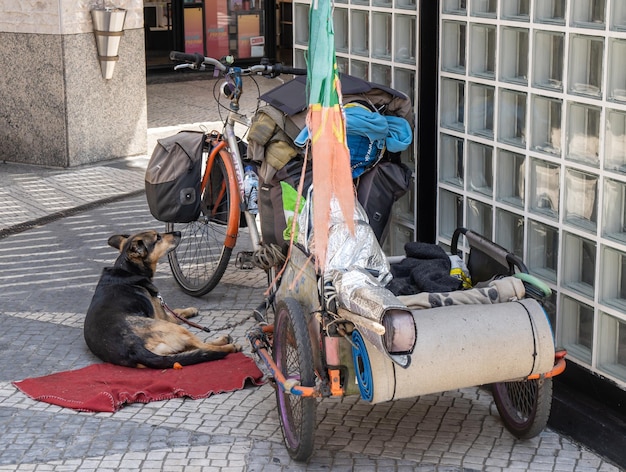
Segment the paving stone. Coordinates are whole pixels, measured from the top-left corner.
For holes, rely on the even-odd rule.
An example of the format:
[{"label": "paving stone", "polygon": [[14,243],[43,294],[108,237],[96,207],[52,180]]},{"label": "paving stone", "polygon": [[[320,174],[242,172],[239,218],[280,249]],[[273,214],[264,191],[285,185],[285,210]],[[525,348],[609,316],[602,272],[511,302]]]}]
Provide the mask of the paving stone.
[{"label": "paving stone", "polygon": [[[356,397],[318,400],[316,446],[309,464],[294,463],[284,447],[273,388],[268,384],[195,401],[182,399],[127,406],[115,413],[80,413],[28,399],[11,385],[10,381],[80,367],[97,362],[82,340],[82,322],[102,268],[113,263],[117,253],[105,243],[111,234],[165,227],[151,216],[141,191],[147,156],[142,157],[73,169],[36,169],[26,166],[0,164],[0,179],[0,357],[0,471],[56,472],[69,471],[243,471],[334,471],[463,472],[521,470],[590,471],[615,472],[620,469],[594,453],[548,429],[532,440],[517,441],[504,429],[490,394],[483,388],[467,388],[376,405],[361,401]],[[241,271],[231,262],[222,281],[212,292],[201,298],[189,297],[178,288],[165,261],[158,268],[155,282],[170,306],[197,306],[201,312],[198,322],[215,330],[232,321],[241,325],[226,330],[251,354],[245,335],[254,322],[248,317],[261,301],[267,280],[263,270]],[[149,146],[183,128],[218,127],[216,110],[211,99],[213,80],[192,83],[148,85]],[[237,251],[250,247],[248,232],[242,229]],[[206,340],[219,333],[199,333]],[[245,102],[245,106],[256,106],[255,100]],[[167,111],[155,114],[156,106]]]}]

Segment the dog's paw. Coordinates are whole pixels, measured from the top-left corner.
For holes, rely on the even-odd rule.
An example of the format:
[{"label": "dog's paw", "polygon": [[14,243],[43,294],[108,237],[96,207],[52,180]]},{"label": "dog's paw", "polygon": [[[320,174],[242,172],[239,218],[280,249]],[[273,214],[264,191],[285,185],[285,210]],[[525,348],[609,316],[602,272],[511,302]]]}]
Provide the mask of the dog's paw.
[{"label": "dog's paw", "polygon": [[211,344],[221,346],[226,345],[232,343],[232,339],[233,340],[231,336],[227,334],[225,334],[211,341]]},{"label": "dog's paw", "polygon": [[241,352],[242,350],[242,346],[238,344],[233,344],[235,343],[227,345],[227,346],[231,346],[233,350],[230,352]]},{"label": "dog's paw", "polygon": [[198,308],[193,307],[189,307],[189,308],[180,309],[176,309],[174,310],[178,315],[184,317],[182,318],[188,319],[196,316],[200,313],[199,312]]}]

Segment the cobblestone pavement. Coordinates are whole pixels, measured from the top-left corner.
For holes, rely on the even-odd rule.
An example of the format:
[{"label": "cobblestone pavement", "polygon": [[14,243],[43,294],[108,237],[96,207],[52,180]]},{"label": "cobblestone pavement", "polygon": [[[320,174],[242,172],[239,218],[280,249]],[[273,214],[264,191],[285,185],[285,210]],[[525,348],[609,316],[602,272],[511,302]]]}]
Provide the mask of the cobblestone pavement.
[{"label": "cobblestone pavement", "polygon": [[[293,463],[284,449],[273,390],[270,384],[212,396],[203,400],[180,399],[127,406],[115,413],[82,413],[31,400],[11,386],[11,381],[90,365],[98,361],[85,346],[82,336],[83,317],[103,266],[111,264],[116,252],[105,244],[110,234],[163,227],[150,216],[143,194],[143,168],[147,156],[71,170],[44,169],[12,165],[0,165],[0,320],[3,328],[0,333],[0,471],[197,471],[295,471],[300,470],[365,471],[615,471],[620,470],[603,458],[548,428],[533,440],[517,441],[503,428],[491,396],[485,389],[469,388],[371,406],[355,397],[320,400],[317,409],[316,450],[309,464]],[[231,320],[244,322],[228,332],[252,355],[244,334],[254,323],[247,317],[262,298],[266,275],[260,270],[243,271],[231,264],[219,286],[203,298],[191,298],[178,289],[165,262],[154,280],[169,305],[199,307],[201,314],[197,321],[214,329]],[[212,81],[148,85],[150,136],[169,135],[181,124],[217,120],[201,117],[205,105],[200,101]]]}]

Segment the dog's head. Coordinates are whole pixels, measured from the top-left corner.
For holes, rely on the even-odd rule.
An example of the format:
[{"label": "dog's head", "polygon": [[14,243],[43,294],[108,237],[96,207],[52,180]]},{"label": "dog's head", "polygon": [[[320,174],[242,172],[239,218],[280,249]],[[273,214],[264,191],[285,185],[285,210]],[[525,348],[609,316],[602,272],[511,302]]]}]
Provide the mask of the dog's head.
[{"label": "dog's head", "polygon": [[124,268],[132,272],[138,272],[146,275],[150,277],[154,275],[157,263],[160,258],[172,250],[176,248],[180,241],[181,236],[180,232],[162,233],[153,230],[149,230],[131,235],[117,235],[111,236],[108,240],[108,244],[120,251],[120,255],[116,261],[115,266]]}]

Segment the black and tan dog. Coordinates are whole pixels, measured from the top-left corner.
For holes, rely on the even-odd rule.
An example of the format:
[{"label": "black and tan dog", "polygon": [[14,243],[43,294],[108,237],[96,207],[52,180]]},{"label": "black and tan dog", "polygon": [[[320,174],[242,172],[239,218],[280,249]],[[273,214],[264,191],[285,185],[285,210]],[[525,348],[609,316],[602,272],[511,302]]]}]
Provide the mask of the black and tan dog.
[{"label": "black and tan dog", "polygon": [[[176,363],[187,365],[223,358],[229,353],[239,351],[241,347],[231,343],[231,336],[223,336],[214,341],[205,343],[179,324],[179,320],[165,310],[157,296],[158,292],[152,281],[158,260],[177,246],[180,240],[180,232],[159,234],[155,231],[147,231],[132,235],[116,235],[109,238],[108,244],[121,251],[113,267],[104,268],[87,313],[84,325],[84,338],[91,351],[103,361],[127,367],[171,368]],[[188,318],[199,313],[196,308],[174,310],[183,317]]]}]

